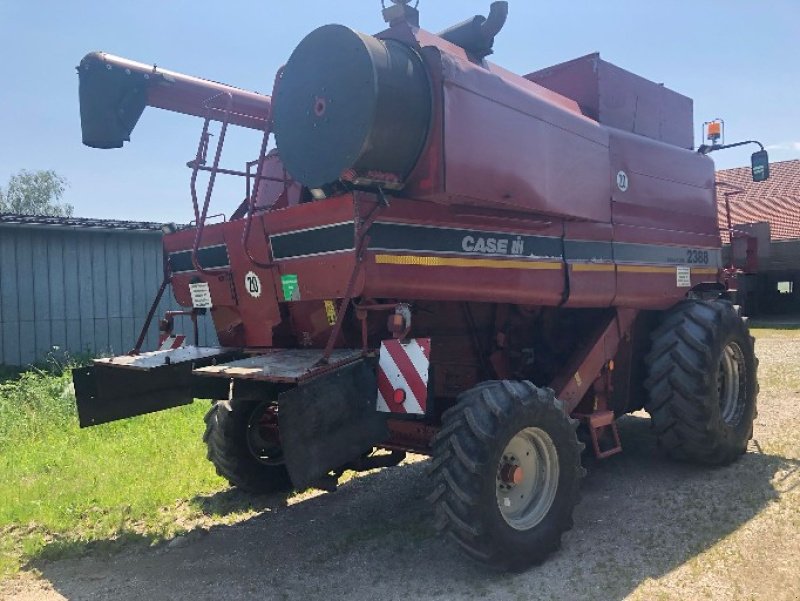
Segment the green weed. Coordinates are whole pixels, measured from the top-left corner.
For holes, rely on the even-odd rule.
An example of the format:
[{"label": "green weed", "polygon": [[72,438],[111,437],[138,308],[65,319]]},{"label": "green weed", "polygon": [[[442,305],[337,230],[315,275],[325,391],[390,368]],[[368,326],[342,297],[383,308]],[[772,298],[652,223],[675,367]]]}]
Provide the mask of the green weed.
[{"label": "green weed", "polygon": [[111,549],[125,541],[138,540],[149,542],[176,534],[204,516],[200,508],[184,500],[225,488],[206,459],[202,443],[203,415],[208,406],[203,402],[177,409],[84,430],[78,428],[70,371],[56,366],[51,369],[34,369],[0,383],[0,577],[12,574],[28,561],[78,555],[91,549]]}]

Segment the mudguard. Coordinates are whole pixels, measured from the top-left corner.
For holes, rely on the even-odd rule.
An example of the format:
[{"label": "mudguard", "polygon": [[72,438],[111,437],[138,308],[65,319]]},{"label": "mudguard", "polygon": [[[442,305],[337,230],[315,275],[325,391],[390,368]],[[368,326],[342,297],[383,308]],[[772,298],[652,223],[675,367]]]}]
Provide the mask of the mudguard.
[{"label": "mudguard", "polygon": [[377,388],[376,363],[375,358],[364,358],[309,380],[278,396],[278,415],[281,440],[287,469],[296,489],[301,490],[316,482],[328,473],[358,458],[388,438],[387,415],[376,411]]}]

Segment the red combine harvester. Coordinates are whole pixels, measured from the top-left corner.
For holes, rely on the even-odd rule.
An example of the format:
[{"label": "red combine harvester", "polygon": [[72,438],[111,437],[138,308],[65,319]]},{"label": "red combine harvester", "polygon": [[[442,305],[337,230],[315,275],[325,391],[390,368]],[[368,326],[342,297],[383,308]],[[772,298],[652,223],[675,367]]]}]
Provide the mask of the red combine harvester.
[{"label": "red combine harvester", "polygon": [[[195,221],[191,228],[164,227],[164,281],[134,351],[74,371],[81,426],[90,426],[190,403],[196,398],[213,399],[205,435],[209,458],[230,484],[255,493],[315,486],[331,489],[344,469],[363,470],[395,465],[409,452],[431,455],[431,498],[439,527],[471,557],[497,568],[518,570],[540,561],[557,548],[577,502],[584,440],[601,459],[622,451],[614,418],[645,407],[662,448],[678,459],[713,465],[728,464],[744,452],[751,436],[758,389],[753,341],[735,305],[722,264],[712,160],[693,149],[692,100],[590,55],[521,77],[485,60],[508,15],[507,2],[494,2],[488,17],[477,16],[435,35],[419,28],[419,13],[404,0],[383,9],[389,28],[374,37],[332,24],[308,34],[277,75],[272,98],[100,53],[86,55],[79,67],[83,143],[98,148],[121,148],[147,105],[205,118],[195,159],[190,162]],[[167,286],[192,321],[209,312],[218,335],[219,347],[191,346],[141,353],[142,341]],[[219,166],[226,132],[231,124],[264,132],[258,158],[240,171]],[[207,223],[214,182],[218,175],[242,176],[247,196],[228,222]],[[175,311],[159,321],[166,348],[171,346]],[[210,122],[220,123],[216,145],[211,145]],[[207,172],[207,190],[197,193],[200,172]]]}]

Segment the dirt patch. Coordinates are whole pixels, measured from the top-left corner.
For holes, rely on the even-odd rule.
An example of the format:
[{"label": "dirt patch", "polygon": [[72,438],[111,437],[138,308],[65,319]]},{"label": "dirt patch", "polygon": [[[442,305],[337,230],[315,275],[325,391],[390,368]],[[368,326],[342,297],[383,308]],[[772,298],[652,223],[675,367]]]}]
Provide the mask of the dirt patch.
[{"label": "dirt patch", "polygon": [[[625,454],[593,465],[583,485],[583,498],[575,514],[576,527],[564,536],[562,550],[541,566],[519,575],[495,574],[473,564],[433,534],[431,514],[424,497],[428,494],[427,461],[420,460],[351,480],[333,494],[314,493],[287,499],[271,497],[255,502],[229,490],[200,500],[210,519],[182,539],[154,546],[134,543],[115,553],[88,547],[84,557],[54,562],[39,561],[20,577],[0,584],[0,599],[39,600],[242,599],[489,599],[493,600],[564,599],[765,599],[776,601],[800,599],[800,420],[796,410],[800,397],[800,345],[795,332],[759,331],[757,348],[761,361],[761,392],[754,440],[747,455],[731,466],[714,470],[669,462],[657,452],[645,413],[624,418],[620,423]],[[244,505],[256,507],[250,516],[240,522],[224,524],[226,514]]]}]

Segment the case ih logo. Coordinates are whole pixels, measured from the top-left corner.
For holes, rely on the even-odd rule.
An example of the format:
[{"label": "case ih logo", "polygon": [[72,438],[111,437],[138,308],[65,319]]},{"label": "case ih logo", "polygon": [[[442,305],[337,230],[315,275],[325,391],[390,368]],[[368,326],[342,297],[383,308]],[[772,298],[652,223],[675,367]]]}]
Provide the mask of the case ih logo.
[{"label": "case ih logo", "polygon": [[474,253],[499,254],[524,255],[524,241],[520,235],[512,240],[506,238],[478,237],[467,235],[462,240],[462,249],[467,252]]},{"label": "case ih logo", "polygon": [[431,253],[505,256],[551,258],[561,258],[563,246],[560,237],[528,235],[520,233],[475,230],[471,229],[378,222],[370,229],[370,249],[376,250]]}]

